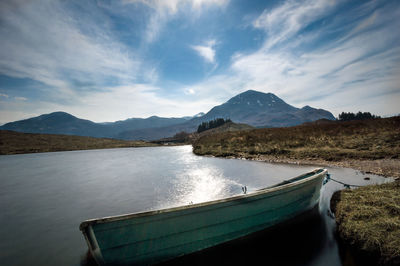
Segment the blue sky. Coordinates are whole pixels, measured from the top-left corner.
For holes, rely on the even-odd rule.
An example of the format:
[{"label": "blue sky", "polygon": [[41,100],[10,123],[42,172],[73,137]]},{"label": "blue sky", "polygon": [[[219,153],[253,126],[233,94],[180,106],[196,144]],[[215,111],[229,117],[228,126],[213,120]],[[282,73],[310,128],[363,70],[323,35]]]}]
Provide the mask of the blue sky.
[{"label": "blue sky", "polygon": [[99,122],[122,120],[132,117],[147,117],[153,115],[168,117],[188,116],[207,111],[211,108],[248,89],[271,92],[296,107],[308,105],[329,110],[337,116],[342,111],[368,111],[380,115],[400,114],[400,1],[371,1],[319,0],[294,1],[184,0],[60,1],[54,0],[42,1],[2,0],[0,4],[0,120],[0,124],[56,111],[65,111],[79,117]]}]

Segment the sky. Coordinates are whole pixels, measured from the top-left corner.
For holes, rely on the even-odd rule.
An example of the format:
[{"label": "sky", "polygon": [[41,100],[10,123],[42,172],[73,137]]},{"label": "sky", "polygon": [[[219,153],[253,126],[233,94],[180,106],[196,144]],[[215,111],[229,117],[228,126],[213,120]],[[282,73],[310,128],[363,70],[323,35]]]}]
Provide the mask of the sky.
[{"label": "sky", "polygon": [[400,113],[400,1],[314,0],[297,1],[219,0],[101,0],[95,1],[63,0],[1,0],[0,6],[0,124],[58,111],[64,111],[81,118],[99,122],[108,122],[135,117],[148,117],[154,115],[165,117],[181,117],[209,111],[212,107],[223,103],[236,95],[249,89],[273,93],[291,105],[301,108],[306,105],[331,111],[336,116],[342,112],[366,112],[386,116]]}]

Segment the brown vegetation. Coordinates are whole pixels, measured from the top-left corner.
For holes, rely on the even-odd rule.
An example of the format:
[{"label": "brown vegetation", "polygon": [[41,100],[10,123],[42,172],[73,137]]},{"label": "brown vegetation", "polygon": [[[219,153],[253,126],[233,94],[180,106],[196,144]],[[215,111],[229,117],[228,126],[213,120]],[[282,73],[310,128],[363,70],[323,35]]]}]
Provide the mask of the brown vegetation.
[{"label": "brown vegetation", "polygon": [[368,253],[370,258],[375,258],[380,265],[400,265],[400,181],[394,182],[380,185],[368,186],[352,190],[344,190],[337,192],[333,197],[331,207],[335,214],[338,227],[338,233],[343,240],[361,253]]},{"label": "brown vegetation", "polygon": [[400,150],[400,116],[391,118],[344,122],[320,123],[314,123],[292,127],[282,128],[269,128],[246,131],[227,132],[205,135],[193,143],[193,151],[197,154],[202,155],[242,157],[246,158],[287,162],[296,161],[321,164],[337,164],[345,166],[356,167],[359,161],[370,162],[381,162],[374,164],[368,164],[371,169],[367,171],[379,174],[399,176],[400,162],[399,158]]},{"label": "brown vegetation", "polygon": [[38,134],[22,133],[11,131],[0,130],[0,155],[11,154],[32,153],[43,152],[66,151],[77,150],[96,149],[113,148],[132,147],[155,146],[157,145],[141,141],[127,141],[111,139],[87,137],[64,135]]}]

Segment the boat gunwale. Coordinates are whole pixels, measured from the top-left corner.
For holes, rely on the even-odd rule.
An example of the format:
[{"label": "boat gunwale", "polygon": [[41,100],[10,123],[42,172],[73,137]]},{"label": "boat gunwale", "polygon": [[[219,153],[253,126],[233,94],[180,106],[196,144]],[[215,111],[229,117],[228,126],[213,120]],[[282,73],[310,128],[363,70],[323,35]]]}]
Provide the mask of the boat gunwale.
[{"label": "boat gunwale", "polygon": [[[193,204],[161,209],[148,211],[131,213],[118,215],[92,219],[86,220],[81,223],[79,227],[83,233],[87,227],[93,224],[105,223],[110,222],[127,220],[133,218],[156,215],[157,214],[175,212],[177,211],[195,208],[204,207],[215,204],[239,200],[273,192],[296,186],[300,184],[308,182],[313,179],[315,179],[321,175],[326,174],[327,169],[323,168],[316,168],[316,169],[284,181],[282,182],[289,182],[281,185],[276,185],[269,187],[263,188],[247,194],[242,194],[215,200],[209,201]],[[300,177],[306,176],[311,174],[313,175],[303,178]],[[302,179],[297,180],[298,178]]]}]

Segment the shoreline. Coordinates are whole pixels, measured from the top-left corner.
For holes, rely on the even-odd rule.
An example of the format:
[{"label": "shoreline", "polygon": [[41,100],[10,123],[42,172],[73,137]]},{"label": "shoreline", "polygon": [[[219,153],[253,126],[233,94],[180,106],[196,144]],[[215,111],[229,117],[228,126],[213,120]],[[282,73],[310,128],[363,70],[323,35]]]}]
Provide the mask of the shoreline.
[{"label": "shoreline", "polygon": [[304,159],[297,159],[264,155],[252,155],[244,153],[240,153],[237,155],[217,156],[209,154],[203,154],[195,153],[196,155],[201,156],[206,156],[219,158],[242,159],[258,161],[262,162],[275,163],[282,163],[302,165],[311,165],[331,167],[340,167],[349,168],[363,172],[363,173],[380,175],[380,176],[393,178],[396,180],[400,180],[400,159],[388,159],[366,160],[362,160],[350,159],[346,161],[329,161],[321,159],[316,158]]}]

